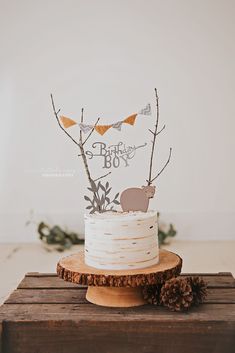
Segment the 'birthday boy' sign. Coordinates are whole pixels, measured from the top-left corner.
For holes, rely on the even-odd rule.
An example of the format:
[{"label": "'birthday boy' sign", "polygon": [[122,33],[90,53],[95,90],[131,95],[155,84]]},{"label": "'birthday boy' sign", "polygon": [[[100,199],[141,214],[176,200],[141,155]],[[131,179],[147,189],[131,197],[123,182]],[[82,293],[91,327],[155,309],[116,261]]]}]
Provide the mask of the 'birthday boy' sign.
[{"label": "'birthday boy' sign", "polygon": [[89,159],[91,159],[95,157],[102,157],[103,159],[103,168],[104,168],[108,169],[112,167],[117,168],[121,165],[123,164],[125,167],[129,166],[129,160],[134,158],[137,149],[145,147],[147,143],[142,144],[144,145],[134,146],[126,146],[126,144],[122,142],[120,142],[117,144],[109,145],[109,147],[106,143],[102,142],[96,142],[92,144],[92,146],[93,151],[89,150],[88,149],[85,153]]}]

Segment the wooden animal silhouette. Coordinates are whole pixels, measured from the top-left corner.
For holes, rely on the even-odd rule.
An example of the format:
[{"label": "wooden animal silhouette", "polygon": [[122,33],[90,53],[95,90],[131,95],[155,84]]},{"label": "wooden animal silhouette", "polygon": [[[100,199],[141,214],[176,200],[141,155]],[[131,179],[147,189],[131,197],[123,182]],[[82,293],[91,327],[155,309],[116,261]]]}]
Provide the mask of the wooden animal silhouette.
[{"label": "wooden animal silhouette", "polygon": [[149,203],[149,199],[154,197],[155,191],[155,186],[148,185],[146,186],[142,186],[142,188],[129,188],[124,190],[121,194],[120,198],[120,202],[122,209],[124,212],[133,211],[139,211],[146,212],[148,209]]}]

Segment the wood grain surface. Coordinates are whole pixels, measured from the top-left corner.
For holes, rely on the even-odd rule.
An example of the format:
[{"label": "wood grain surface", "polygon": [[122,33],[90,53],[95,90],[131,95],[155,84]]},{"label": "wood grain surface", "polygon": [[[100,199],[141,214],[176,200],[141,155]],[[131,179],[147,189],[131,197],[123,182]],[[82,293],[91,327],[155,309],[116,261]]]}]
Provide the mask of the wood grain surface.
[{"label": "wood grain surface", "polygon": [[67,281],[79,284],[97,286],[132,287],[137,287],[143,285],[159,283],[171,278],[180,274],[182,266],[182,260],[178,254],[165,250],[159,250],[159,263],[142,269],[122,270],[103,270],[94,268],[85,264],[83,251],[80,252],[61,259],[57,265],[57,273],[59,277]]},{"label": "wood grain surface", "polygon": [[150,353],[154,352],[169,353],[209,353],[234,353],[235,341],[235,284],[234,279],[230,273],[207,274],[200,274],[208,283],[209,292],[205,303],[193,309],[187,313],[178,313],[170,312],[165,308],[148,305],[132,308],[109,308],[93,305],[87,302],[85,298],[86,287],[61,280],[54,274],[28,273],[17,288],[0,308],[1,346],[2,353],[49,353],[53,352],[62,353],[68,352],[73,353]]}]

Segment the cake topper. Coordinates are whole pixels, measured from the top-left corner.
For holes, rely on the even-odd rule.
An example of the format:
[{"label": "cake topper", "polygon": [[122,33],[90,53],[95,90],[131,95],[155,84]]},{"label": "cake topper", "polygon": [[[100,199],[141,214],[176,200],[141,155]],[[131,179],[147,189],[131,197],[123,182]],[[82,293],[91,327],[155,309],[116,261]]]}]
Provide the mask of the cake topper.
[{"label": "cake topper", "polygon": [[[60,110],[56,110],[54,100],[51,93],[51,100],[54,114],[59,126],[70,139],[78,147],[80,152],[78,156],[82,158],[83,163],[87,176],[90,185],[87,189],[92,193],[92,197],[84,196],[85,200],[90,204],[86,207],[91,213],[98,212],[114,211],[114,205],[119,205],[118,197],[120,196],[118,192],[114,198],[110,198],[110,193],[112,189],[107,181],[104,185],[101,180],[112,174],[110,171],[98,177],[94,178],[91,174],[89,167],[88,160],[95,158],[103,157],[103,169],[118,168],[120,165],[129,166],[129,161],[135,156],[137,149],[145,147],[147,143],[140,145],[135,145],[131,146],[121,142],[109,146],[105,143],[99,141],[92,144],[92,149],[85,149],[85,145],[95,130],[98,133],[102,136],[111,128],[121,131],[122,125],[125,124],[134,125],[137,117],[142,115],[147,116],[151,116],[151,106],[149,103],[137,113],[132,114],[125,118],[108,125],[99,125],[100,118],[93,124],[88,124],[84,123],[84,110],[82,107],[80,123],[66,116],[59,116]],[[141,211],[146,212],[149,204],[149,199],[154,197],[155,192],[155,188],[152,184],[160,175],[169,163],[171,156],[172,149],[170,148],[169,156],[164,166],[156,176],[152,177],[153,160],[156,138],[165,128],[165,124],[158,132],[159,114],[159,100],[157,90],[155,88],[156,104],[157,111],[156,116],[156,122],[154,132],[150,128],[149,131],[153,136],[152,144],[149,167],[149,173],[146,185],[141,188],[129,188],[123,191],[120,198],[122,211]],[[65,130],[75,125],[79,125],[79,140],[77,140]],[[88,136],[84,139],[82,134],[88,134]]]},{"label": "cake topper", "polygon": [[153,136],[151,152],[150,156],[149,171],[148,179],[146,180],[147,184],[146,186],[142,186],[142,188],[129,188],[125,190],[121,193],[120,200],[121,206],[123,211],[140,211],[147,212],[149,204],[149,199],[154,197],[155,193],[155,188],[152,184],[161,174],[167,166],[170,161],[172,152],[172,148],[170,148],[168,158],[166,162],[160,171],[154,177],[152,176],[153,160],[154,153],[155,149],[156,138],[165,128],[165,124],[158,132],[159,116],[159,99],[157,90],[155,87],[156,107],[156,119],[155,128],[153,132],[150,128],[149,131]]},{"label": "cake topper", "polygon": [[[91,204],[86,207],[86,209],[90,210],[90,213],[100,212],[101,213],[108,211],[115,211],[114,209],[114,205],[118,205],[120,204],[118,200],[119,193],[118,192],[112,200],[111,201],[109,194],[112,189],[107,181],[105,185],[103,185],[100,181],[96,183],[92,181],[91,183],[92,187],[87,187],[89,188],[87,189],[93,193],[93,197],[91,198],[85,195],[84,197],[86,201],[87,201]],[[101,190],[101,194],[100,196],[100,192]]]},{"label": "cake topper", "polygon": [[148,209],[149,203],[149,199],[154,197],[155,191],[155,186],[150,186],[146,185],[148,186],[142,186],[142,188],[139,188],[135,187],[126,189],[121,193],[120,200],[121,206],[124,212],[135,211],[139,211],[146,212]]},{"label": "cake topper", "polygon": [[129,161],[135,157],[137,149],[145,147],[148,144],[146,143],[137,146],[135,145],[131,146],[127,145],[123,142],[116,143],[108,146],[105,142],[95,142],[92,144],[92,148],[94,151],[90,150],[86,150],[85,154],[87,155],[88,159],[92,159],[97,157],[103,159],[103,168],[108,169],[112,167],[117,168],[124,164],[125,167],[129,166]]},{"label": "cake topper", "polygon": [[[85,151],[85,145],[92,134],[95,131],[102,135],[111,127],[120,131],[123,124],[127,124],[134,125],[137,116],[146,115],[151,115],[151,106],[149,104],[137,113],[131,115],[124,119],[109,125],[99,125],[100,118],[99,117],[94,125],[88,125],[84,123],[84,109],[81,110],[81,118],[79,124],[74,120],[65,116],[59,116],[60,110],[56,110],[52,93],[51,96],[51,100],[54,114],[59,126],[63,131],[78,148],[80,152],[78,156],[82,158],[83,163],[87,176],[90,185],[87,189],[92,193],[92,197],[86,196],[85,194],[84,199],[90,204],[86,207],[91,213],[98,212],[114,211],[114,205],[119,205],[118,196],[119,198],[119,193],[116,194],[114,198],[110,198],[111,187],[107,181],[104,185],[101,180],[111,174],[111,171],[101,176],[94,178],[91,174],[88,163],[88,159],[91,159],[96,156],[102,156],[104,160],[103,168],[108,169],[112,167],[117,168],[120,166],[121,161],[123,161],[124,165],[129,166],[128,161],[134,157],[137,149],[147,146],[146,144],[137,146],[127,146],[122,142],[109,146],[102,142],[97,142],[93,143],[92,148],[99,146],[100,152],[97,154],[89,150]],[[78,141],[70,134],[69,134],[66,129],[78,124],[80,130],[79,135],[80,136]],[[88,134],[87,138],[83,139],[83,134]]]}]

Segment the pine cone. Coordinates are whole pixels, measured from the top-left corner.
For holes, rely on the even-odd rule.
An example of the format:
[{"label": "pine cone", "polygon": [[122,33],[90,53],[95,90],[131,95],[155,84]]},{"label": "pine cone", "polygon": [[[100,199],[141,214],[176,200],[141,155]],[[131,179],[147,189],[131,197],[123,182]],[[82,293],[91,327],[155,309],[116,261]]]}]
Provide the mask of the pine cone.
[{"label": "pine cone", "polygon": [[189,309],[192,304],[193,300],[193,295],[191,286],[188,280],[184,278],[177,277],[169,280],[165,282],[166,283],[162,286],[160,296],[161,294],[161,303],[165,306],[167,306],[170,310],[175,311],[185,311]]},{"label": "pine cone", "polygon": [[159,305],[160,303],[160,294],[162,285],[160,284],[156,284],[158,285],[151,285],[143,287],[143,292],[142,290],[144,300],[145,300],[150,304],[155,305]]},{"label": "pine cone", "polygon": [[192,290],[193,298],[193,304],[198,305],[203,302],[205,298],[207,295],[207,285],[205,281],[202,278],[198,277],[188,277],[188,281],[191,286]]}]

